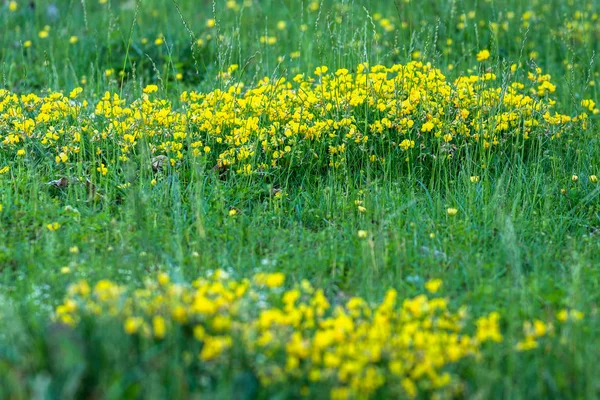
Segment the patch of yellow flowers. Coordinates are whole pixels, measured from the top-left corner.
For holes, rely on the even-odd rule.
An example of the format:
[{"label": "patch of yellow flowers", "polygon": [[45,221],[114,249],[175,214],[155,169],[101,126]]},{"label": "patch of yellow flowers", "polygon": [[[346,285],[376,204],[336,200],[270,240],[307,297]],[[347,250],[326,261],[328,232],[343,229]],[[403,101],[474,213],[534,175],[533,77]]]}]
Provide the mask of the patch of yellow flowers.
[{"label": "patch of yellow flowers", "polygon": [[[555,328],[555,324],[551,321],[544,321],[537,319],[533,321],[525,321],[523,324],[523,339],[516,344],[516,350],[521,351],[528,351],[538,348],[540,341],[548,337],[554,337],[557,333]],[[559,343],[563,344],[569,342],[568,337],[568,329],[561,329],[566,325],[579,322],[584,318],[584,313],[576,309],[566,310],[568,309],[563,309],[557,313],[556,317],[558,324],[559,332]]]},{"label": "patch of yellow flowers", "polygon": [[[311,387],[327,387],[332,398],[364,398],[383,391],[391,397],[416,397],[419,393],[457,394],[460,390],[460,380],[450,367],[463,359],[477,357],[484,342],[502,342],[498,313],[492,313],[479,319],[473,324],[463,306],[453,313],[446,298],[419,295],[413,298],[400,299],[395,290],[389,290],[380,304],[373,305],[359,297],[353,297],[332,305],[323,292],[304,280],[285,291],[285,276],[281,273],[259,273],[251,279],[234,280],[218,269],[211,277],[196,280],[190,285],[175,283],[164,273],[146,281],[142,288],[133,290],[104,279],[92,286],[86,281],[75,283],[69,289],[63,304],[57,307],[55,316],[58,321],[74,327],[91,320],[117,320],[126,333],[151,341],[163,341],[176,332],[201,345],[195,362],[217,368],[233,364],[242,353],[263,386],[293,383],[301,385],[304,395],[310,395]],[[438,279],[425,285],[430,293],[437,292],[443,283]]]},{"label": "patch of yellow flowers", "polygon": [[172,168],[181,168],[203,158],[211,164],[243,175],[303,168],[338,168],[365,162],[377,164],[392,159],[408,162],[437,158],[452,158],[468,145],[480,150],[471,154],[487,154],[511,143],[523,143],[533,136],[555,138],[573,132],[574,127],[586,129],[588,112],[596,113],[595,102],[583,100],[581,114],[570,116],[556,113],[552,94],[555,90],[549,76],[538,69],[529,73],[525,83],[517,81],[515,67],[502,83],[493,72],[461,76],[453,81],[448,81],[441,71],[428,64],[416,61],[403,65],[387,66],[359,64],[353,72],[343,68],[331,73],[326,66],[317,68],[313,75],[299,74],[291,80],[264,78],[250,88],[233,78],[231,72],[222,77],[222,88],[206,93],[182,92],[179,106],[162,97],[159,86],[149,85],[143,89],[140,98],[131,102],[108,92],[92,105],[80,98],[84,89],[76,88],[68,96],[52,91],[43,96],[32,94],[17,95],[4,89],[0,90],[0,148],[10,162],[17,162],[25,156],[44,157],[60,166],[85,162],[89,173],[97,171],[103,176],[118,173],[129,162],[139,156],[142,142],[152,156],[166,156]]}]

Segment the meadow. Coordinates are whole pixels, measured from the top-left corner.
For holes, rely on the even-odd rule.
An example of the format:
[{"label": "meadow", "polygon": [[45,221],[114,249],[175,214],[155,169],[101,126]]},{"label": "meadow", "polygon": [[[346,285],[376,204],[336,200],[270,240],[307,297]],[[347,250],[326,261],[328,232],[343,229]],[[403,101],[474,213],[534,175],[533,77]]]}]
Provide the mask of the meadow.
[{"label": "meadow", "polygon": [[600,397],[600,314],[600,144],[598,126],[600,4],[595,0],[425,0],[230,0],[226,1],[156,0],[2,0],[0,8],[0,399],[325,399],[436,398],[584,399]]}]

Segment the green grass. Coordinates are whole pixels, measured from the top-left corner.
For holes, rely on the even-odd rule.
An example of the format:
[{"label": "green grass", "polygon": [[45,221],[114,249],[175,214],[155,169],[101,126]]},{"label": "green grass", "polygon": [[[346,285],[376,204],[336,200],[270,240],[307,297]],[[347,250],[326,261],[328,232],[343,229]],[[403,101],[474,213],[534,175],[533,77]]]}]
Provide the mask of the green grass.
[{"label": "green grass", "polygon": [[[163,352],[164,366],[145,365],[129,375],[127,356],[94,360],[73,346],[55,344],[71,338],[50,322],[53,310],[62,300],[70,282],[109,279],[134,287],[157,271],[165,271],[176,281],[188,282],[219,267],[242,279],[258,272],[285,272],[288,287],[306,278],[330,298],[361,296],[372,302],[380,301],[389,288],[396,288],[400,298],[417,296],[428,279],[443,278],[445,295],[477,316],[493,311],[501,313],[505,343],[489,348],[480,362],[466,367],[466,394],[476,398],[595,398],[599,396],[600,319],[596,313],[600,294],[600,188],[587,177],[600,173],[600,153],[596,117],[591,115],[588,129],[556,141],[539,140],[527,154],[509,149],[490,157],[486,170],[475,153],[450,162],[437,160],[407,172],[392,158],[380,168],[360,165],[343,171],[293,170],[271,179],[230,174],[224,180],[210,163],[176,173],[166,169],[157,175],[152,172],[150,156],[140,150],[133,166],[96,187],[101,198],[91,200],[84,183],[70,185],[65,191],[46,184],[63,176],[86,177],[86,166],[62,167],[48,157],[17,159],[0,143],[0,165],[11,164],[10,172],[0,175],[0,380],[0,398],[189,398],[202,395],[225,399],[242,390],[229,375],[190,394],[168,372],[181,361]],[[147,84],[158,84],[162,96],[178,106],[181,91],[207,92],[226,85],[215,76],[232,64],[240,64],[232,79],[250,87],[265,76],[293,78],[297,73],[311,74],[319,65],[350,69],[363,62],[388,66],[418,57],[452,77],[478,73],[477,52],[485,47],[493,53],[488,65],[500,76],[515,62],[553,75],[558,111],[573,116],[581,112],[581,99],[597,99],[599,17],[597,1],[395,1],[315,1],[319,10],[310,11],[310,1],[237,1],[237,9],[228,9],[225,2],[189,1],[76,1],[37,1],[34,10],[21,1],[15,13],[0,2],[0,81],[5,89],[21,94],[85,87],[85,98],[93,104],[109,90],[129,99],[138,98]],[[568,334],[568,344],[551,341],[532,352],[514,352],[524,320],[547,320],[564,307],[585,312],[581,326]],[[100,375],[94,364],[104,367],[105,391],[85,392],[86,380]],[[86,343],[89,348],[114,339],[102,330]],[[260,389],[256,398],[275,398],[275,393]],[[395,27],[387,32],[381,25],[382,15]],[[37,36],[46,24],[51,27],[46,40]],[[278,38],[273,45],[260,42],[264,35]],[[354,200],[364,200],[365,213],[358,212]],[[53,221],[62,225],[55,233],[45,228]],[[119,348],[125,355],[130,347],[127,337]],[[523,14],[531,11],[528,28],[523,25]],[[459,209],[455,217],[447,216],[449,206]],[[358,238],[357,230],[367,230],[367,239]],[[131,188],[117,189],[123,182],[133,182]],[[165,43],[156,46],[155,39],[162,34]],[[472,175],[481,175],[481,182],[471,183]],[[295,393],[283,392],[282,398],[295,398]],[[276,198],[274,189],[283,191],[282,199]],[[158,175],[156,187],[148,182]]]}]

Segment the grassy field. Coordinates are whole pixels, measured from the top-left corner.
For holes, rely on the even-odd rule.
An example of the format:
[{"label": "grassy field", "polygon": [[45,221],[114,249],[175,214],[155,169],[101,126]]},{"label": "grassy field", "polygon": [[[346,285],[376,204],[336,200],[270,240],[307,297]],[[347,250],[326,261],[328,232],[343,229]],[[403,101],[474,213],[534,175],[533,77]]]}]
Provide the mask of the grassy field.
[{"label": "grassy field", "polygon": [[600,316],[597,309],[600,293],[600,150],[597,97],[600,3],[594,0],[516,1],[233,0],[227,1],[98,0],[2,1],[0,8],[0,399],[73,399],[496,398],[596,398],[600,396]]}]

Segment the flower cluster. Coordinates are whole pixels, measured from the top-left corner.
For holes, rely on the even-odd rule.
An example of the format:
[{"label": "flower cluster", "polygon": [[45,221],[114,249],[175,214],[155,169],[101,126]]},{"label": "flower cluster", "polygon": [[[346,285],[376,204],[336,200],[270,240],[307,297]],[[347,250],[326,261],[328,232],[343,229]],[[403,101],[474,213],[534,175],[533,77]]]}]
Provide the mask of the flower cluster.
[{"label": "flower cluster", "polygon": [[[316,387],[327,387],[332,398],[364,397],[382,393],[392,396],[416,397],[420,393],[454,393],[461,388],[456,368],[448,368],[463,359],[478,355],[484,342],[502,342],[497,312],[482,317],[473,324],[464,306],[452,312],[447,298],[419,296],[399,300],[396,290],[389,290],[380,304],[374,305],[357,296],[332,304],[321,290],[304,281],[284,290],[285,276],[280,273],[259,273],[251,279],[236,280],[228,278],[223,271],[217,271],[209,277],[196,280],[190,285],[173,283],[167,274],[160,273],[156,279],[147,280],[142,288],[134,290],[103,279],[91,287],[86,280],[71,285],[63,304],[56,308],[56,319],[65,324],[76,327],[90,321],[118,321],[125,333],[153,342],[160,342],[177,333],[178,343],[194,343],[199,346],[194,362],[206,369],[234,368],[243,359],[264,387],[283,384],[298,385],[306,396]],[[427,285],[429,291],[438,291],[443,282],[436,280]]]},{"label": "flower cluster", "polygon": [[556,138],[574,132],[574,127],[586,128],[588,112],[597,112],[594,102],[587,100],[582,103],[586,112],[573,116],[556,113],[551,96],[555,89],[548,74],[542,74],[539,69],[530,73],[526,84],[514,80],[498,84],[495,73],[487,72],[478,75],[462,76],[450,83],[438,68],[419,62],[411,62],[406,65],[382,66],[358,65],[354,73],[342,68],[331,74],[325,66],[317,68],[313,76],[297,75],[292,80],[264,78],[253,87],[229,80],[220,88],[207,93],[182,92],[180,107],[161,97],[157,85],[146,86],[139,99],[130,103],[116,94],[107,93],[91,108],[87,100],[79,101],[83,89],[75,88],[68,97],[55,91],[43,97],[33,94],[17,95],[0,89],[0,152],[9,160],[18,161],[24,157],[45,157],[59,165],[86,165],[88,172],[105,176],[116,175],[143,153],[164,158],[164,167],[183,168],[201,160],[213,166],[240,174],[260,174],[305,169],[316,171],[332,168],[361,168],[365,163],[382,164],[387,160],[411,163],[459,157],[469,147],[472,155],[499,151],[509,145],[524,145],[531,137]]},{"label": "flower cluster", "polygon": [[[555,324],[552,322],[547,322],[537,319],[533,321],[525,321],[523,324],[523,339],[517,343],[516,348],[519,351],[527,351],[538,348],[540,340],[546,337],[554,337],[556,333],[555,328]],[[578,322],[584,318],[583,312],[573,309],[571,310],[563,309],[556,315],[559,326],[571,322]],[[559,332],[562,336],[566,334],[566,330],[559,329]],[[559,340],[562,343],[567,343],[566,336]]]}]

